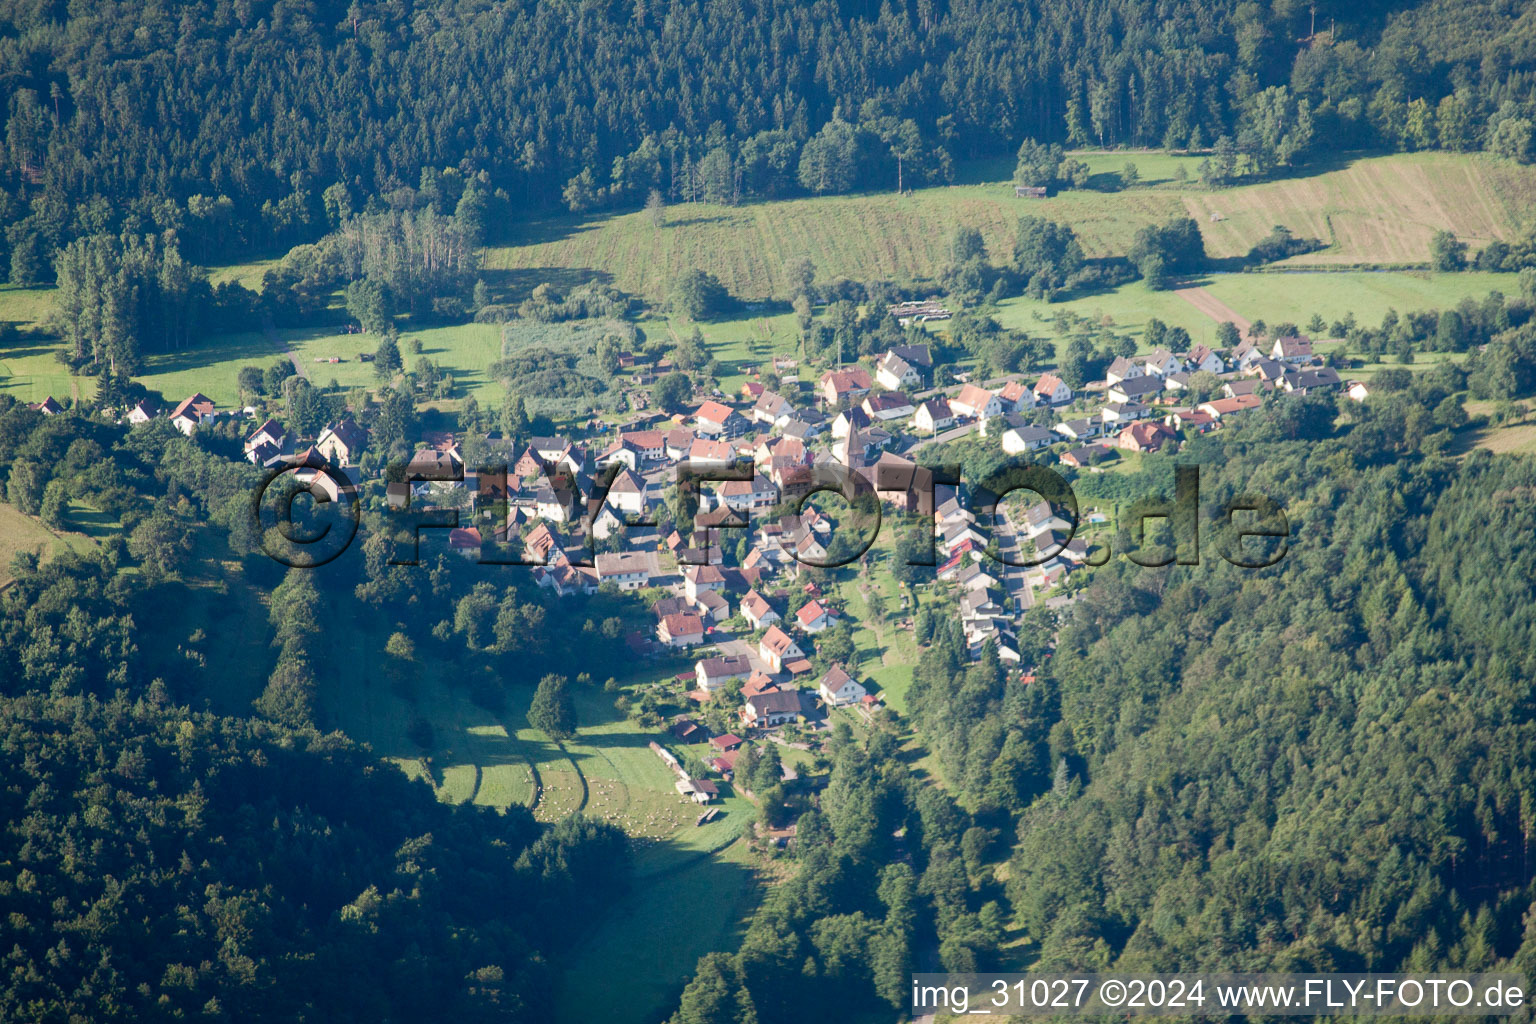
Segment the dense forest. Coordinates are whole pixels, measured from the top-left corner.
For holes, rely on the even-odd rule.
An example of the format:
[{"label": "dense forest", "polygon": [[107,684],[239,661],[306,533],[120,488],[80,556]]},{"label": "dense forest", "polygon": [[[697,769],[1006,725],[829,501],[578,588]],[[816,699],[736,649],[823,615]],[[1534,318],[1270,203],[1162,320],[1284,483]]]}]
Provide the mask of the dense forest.
[{"label": "dense forest", "polygon": [[[90,554],[19,555],[0,599],[0,821],[0,896],[8,912],[7,973],[0,987],[0,1018],[35,1020],[140,1020],[151,1017],[223,1020],[549,1020],[555,963],[576,937],[576,926],[627,887],[629,842],[618,827],[573,816],[552,827],[538,825],[523,806],[506,813],[449,805],[329,727],[319,707],[318,688],[347,655],[322,633],[348,616],[383,614],[405,620],[397,634],[377,638],[391,659],[380,685],[411,694],[417,665],[440,657],[490,706],[555,666],[569,632],[593,625],[580,641],[593,672],[617,662],[623,603],[595,597],[588,617],[551,617],[525,574],[495,591],[461,558],[409,572],[386,567],[389,538],[381,533],[327,573],[282,569],[261,553],[261,535],[248,513],[259,471],[238,459],[238,441],[210,430],[190,439],[163,424],[132,432],[78,412],[46,417],[0,397],[0,474],[12,507],[55,524],[69,499],[87,498],[123,523]],[[266,589],[271,607],[253,609],[270,638],[266,685],[249,707],[213,707],[210,659]],[[211,603],[217,607],[208,631],[159,610]]]},{"label": "dense forest", "polygon": [[[1052,658],[1050,625],[1031,614],[1019,639],[1039,666],[1026,680],[1003,672],[991,654],[969,663],[943,615],[921,617],[916,632],[927,643],[909,697],[916,726],[942,765],[941,787],[913,785],[889,735],[840,746],[820,811],[801,816],[801,873],[764,903],[737,954],[703,959],[673,1024],[793,1021],[813,1012],[867,1006],[925,961],[949,970],[1050,969],[1324,971],[1536,970],[1536,864],[1532,860],[1535,735],[1532,586],[1536,555],[1528,528],[1536,465],[1479,451],[1461,462],[1430,454],[1444,425],[1404,426],[1465,384],[1449,366],[1385,390],[1381,400],[1340,411],[1329,397],[1273,403],[1242,426],[1190,445],[1181,459],[1199,464],[1204,509],[1242,492],[1282,499],[1293,527],[1285,557],[1267,570],[1239,570],[1218,557],[1224,539],[1203,519],[1200,565],[1144,568],[1118,558],[1095,573],[1063,622]],[[1159,461],[1131,483],[1150,494],[1168,489],[1172,463]]]},{"label": "dense forest", "polygon": [[14,0],[0,8],[0,77],[9,95],[0,201],[12,280],[46,280],[53,252],[78,235],[176,230],[194,259],[289,247],[339,224],[348,210],[395,205],[405,193],[441,194],[477,180],[515,211],[642,204],[653,190],[671,202],[905,186],[947,179],[957,160],[1015,153],[1023,139],[1078,145],[1214,148],[1216,177],[1272,167],[1354,147],[1484,149],[1532,160],[1536,78],[1528,20],[1518,0],[1337,3],[1075,0],[1065,3],[941,2],[720,4],[701,0],[545,3],[474,0],[212,0],[169,7]]}]

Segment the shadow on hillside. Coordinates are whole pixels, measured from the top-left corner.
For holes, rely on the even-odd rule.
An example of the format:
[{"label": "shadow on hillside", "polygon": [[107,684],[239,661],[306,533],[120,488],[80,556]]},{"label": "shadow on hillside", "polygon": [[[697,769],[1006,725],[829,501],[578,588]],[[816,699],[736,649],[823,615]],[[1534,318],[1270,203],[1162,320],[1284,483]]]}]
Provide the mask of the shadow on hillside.
[{"label": "shadow on hillside", "polygon": [[604,284],[611,284],[614,276],[606,270],[582,267],[533,267],[514,269],[483,269],[478,273],[491,292],[491,302],[502,305],[519,303],[528,298],[537,286],[548,283],[558,294],[564,295],[576,288],[594,281]]},{"label": "shadow on hillside", "polygon": [[[28,343],[22,347],[10,348],[0,348],[0,359],[22,359],[47,355],[55,351],[55,347],[51,345],[39,345],[33,343],[33,339],[29,339]],[[60,371],[64,373],[64,364],[59,362]]]}]

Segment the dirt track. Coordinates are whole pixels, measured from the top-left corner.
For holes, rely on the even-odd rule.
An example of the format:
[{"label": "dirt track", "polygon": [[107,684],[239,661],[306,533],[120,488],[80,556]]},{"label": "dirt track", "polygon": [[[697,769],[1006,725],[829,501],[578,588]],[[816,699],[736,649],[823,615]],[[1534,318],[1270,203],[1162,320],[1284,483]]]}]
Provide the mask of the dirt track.
[{"label": "dirt track", "polygon": [[1196,287],[1177,289],[1176,293],[1202,313],[1218,323],[1228,321],[1232,322],[1238,329],[1242,337],[1246,339],[1251,323],[1204,288]]}]

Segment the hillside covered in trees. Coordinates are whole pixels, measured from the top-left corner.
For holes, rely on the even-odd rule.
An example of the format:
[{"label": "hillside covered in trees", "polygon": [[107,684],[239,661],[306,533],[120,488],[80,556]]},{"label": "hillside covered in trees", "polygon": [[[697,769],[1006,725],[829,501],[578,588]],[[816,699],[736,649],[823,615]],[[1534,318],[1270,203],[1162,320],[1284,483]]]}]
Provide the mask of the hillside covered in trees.
[{"label": "hillside covered in trees", "polygon": [[7,225],[3,266],[21,283],[48,278],[51,253],[75,237],[106,231],[178,230],[191,257],[293,246],[402,189],[422,190],[443,213],[475,182],[516,211],[643,204],[652,190],[669,200],[767,197],[946,181],[959,159],[1014,153],[1023,138],[1077,145],[1215,148],[1218,172],[1257,171],[1350,147],[1488,149],[1530,161],[1536,111],[1529,21],[1515,0],[1341,3],[1076,0],[1064,3],[812,3],[491,3],[486,0],[216,0],[159,8],[125,1],[94,4],[8,3],[0,13],[0,73],[9,91],[0,208]]},{"label": "hillside covered in trees", "polygon": [[[839,753],[820,813],[801,817],[803,873],[764,904],[737,954],[703,960],[673,1024],[795,1021],[826,1007],[902,1003],[895,986],[930,949],[945,970],[1298,971],[1536,971],[1536,864],[1532,857],[1532,765],[1536,760],[1531,576],[1536,560],[1528,522],[1536,465],[1479,451],[1464,461],[1404,453],[1401,438],[1426,438],[1416,412],[1455,382],[1449,367],[1385,402],[1348,410],[1339,431],[1331,398],[1272,405],[1246,424],[1186,450],[1202,471],[1201,564],[1146,569],[1118,558],[1097,572],[1064,621],[1058,645],[1027,682],[1003,672],[993,657],[970,663],[947,624],[936,623],[909,696],[917,729],[940,760],[943,786],[914,785],[884,734]],[[1292,530],[1287,554],[1272,568],[1245,571],[1225,563],[1208,511],[1239,492],[1283,499]],[[1167,461],[1131,480],[1126,494],[1156,494],[1172,481]],[[1024,631],[1020,643],[1043,651],[1050,635]]]}]

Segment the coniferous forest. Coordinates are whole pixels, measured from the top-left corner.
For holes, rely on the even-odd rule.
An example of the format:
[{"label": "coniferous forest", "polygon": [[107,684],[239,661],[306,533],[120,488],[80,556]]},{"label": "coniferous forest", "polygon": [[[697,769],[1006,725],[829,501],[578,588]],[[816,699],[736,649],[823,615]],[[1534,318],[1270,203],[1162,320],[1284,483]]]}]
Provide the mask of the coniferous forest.
[{"label": "coniferous forest", "polygon": [[1488,150],[1528,161],[1536,157],[1536,91],[1519,0],[1336,3],[1073,0],[1069,3],[648,3],[493,3],[486,0],[213,0],[165,7],[115,1],[88,5],[15,1],[0,16],[0,71],[8,96],[0,210],[7,224],[3,267],[22,283],[52,278],[50,253],[81,234],[177,230],[191,259],[284,248],[316,237],[362,206],[417,188],[442,210],[485,183],[508,212],[643,206],[651,189],[674,201],[786,196],[944,182],[960,160],[1013,154],[1022,138],[1076,145],[1210,148],[1262,171],[1354,148]]}]

